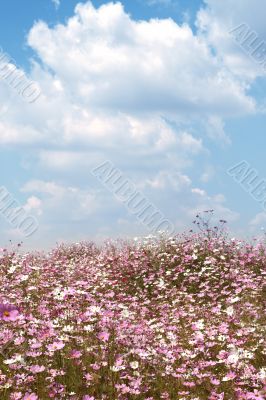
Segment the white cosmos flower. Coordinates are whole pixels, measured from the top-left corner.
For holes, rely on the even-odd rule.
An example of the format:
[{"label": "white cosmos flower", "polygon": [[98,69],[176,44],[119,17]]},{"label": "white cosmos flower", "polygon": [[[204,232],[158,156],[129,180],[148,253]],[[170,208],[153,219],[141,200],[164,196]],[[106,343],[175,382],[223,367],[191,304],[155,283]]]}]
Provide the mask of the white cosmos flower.
[{"label": "white cosmos flower", "polygon": [[89,325],[85,325],[84,328],[84,329],[86,332],[90,332],[93,331],[93,326],[88,324]]},{"label": "white cosmos flower", "polygon": [[121,370],[124,370],[125,368],[125,366],[121,365],[122,366],[117,366],[115,365],[109,368],[114,372],[117,372]]},{"label": "white cosmos flower", "polygon": [[130,367],[133,369],[137,369],[139,366],[139,362],[137,361],[132,361],[134,362],[130,362]]},{"label": "white cosmos flower", "polygon": [[237,363],[239,359],[239,355],[238,352],[233,352],[235,353],[230,354],[227,359],[227,362],[231,364],[235,364]]},{"label": "white cosmos flower", "polygon": [[259,378],[262,380],[266,378],[266,368],[261,368],[259,371]]},{"label": "white cosmos flower", "polygon": [[225,312],[228,316],[232,316],[234,314],[234,310],[233,306],[230,306],[226,308]]},{"label": "white cosmos flower", "polygon": [[96,314],[100,312],[101,310],[102,309],[98,306],[92,306],[89,308],[92,313]]},{"label": "white cosmos flower", "polygon": [[6,364],[9,365],[17,363],[25,364],[25,361],[21,354],[20,356],[19,354],[14,357],[10,359],[5,360],[3,361],[5,365]]},{"label": "white cosmos flower", "polygon": [[234,303],[240,300],[241,299],[237,296],[233,298],[230,300],[230,303]]},{"label": "white cosmos flower", "polygon": [[20,280],[23,281],[27,281],[29,277],[29,275],[22,275],[21,277],[20,275]]},{"label": "white cosmos flower", "polygon": [[17,266],[13,265],[13,266],[9,268],[7,272],[11,274],[11,273],[15,272],[15,271],[17,268]]},{"label": "white cosmos flower", "polygon": [[123,309],[123,310],[121,314],[124,318],[126,318],[130,316],[130,313],[128,309]]}]

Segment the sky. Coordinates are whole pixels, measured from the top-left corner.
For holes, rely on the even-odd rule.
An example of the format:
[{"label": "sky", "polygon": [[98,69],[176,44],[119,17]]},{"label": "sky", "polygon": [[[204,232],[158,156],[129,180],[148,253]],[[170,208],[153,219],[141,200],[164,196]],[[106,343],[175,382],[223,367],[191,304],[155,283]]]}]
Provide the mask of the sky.
[{"label": "sky", "polygon": [[[68,243],[86,240],[102,241],[106,238],[149,236],[151,230],[126,203],[117,198],[114,185],[108,188],[94,171],[101,165],[112,165],[164,219],[170,223],[176,233],[190,229],[196,214],[214,208],[216,219],[225,219],[231,233],[239,237],[260,236],[266,226],[266,214],[261,200],[264,194],[266,134],[265,94],[266,82],[266,53],[263,46],[266,40],[265,0],[203,0],[142,0],[114,2],[105,1],[47,0],[3,0],[0,5],[0,187],[4,188],[13,200],[11,212],[22,207],[28,217],[37,222],[36,230],[29,236],[4,213],[4,202],[0,203],[0,247],[23,241],[25,249],[46,249],[63,242]],[[30,84],[33,92],[20,89],[10,79],[12,70],[24,77],[23,84]],[[255,181],[262,189],[262,193],[255,192]],[[242,180],[250,173],[252,178],[244,184]],[[9,62],[1,62],[1,54],[5,54]],[[253,51],[262,44],[262,54]]]}]

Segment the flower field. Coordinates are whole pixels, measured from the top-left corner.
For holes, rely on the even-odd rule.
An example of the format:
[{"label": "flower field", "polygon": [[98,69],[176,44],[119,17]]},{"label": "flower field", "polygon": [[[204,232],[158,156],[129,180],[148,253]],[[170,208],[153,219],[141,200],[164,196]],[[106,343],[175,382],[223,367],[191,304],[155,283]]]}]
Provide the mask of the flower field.
[{"label": "flower field", "polygon": [[2,251],[0,258],[0,352],[0,400],[70,399],[75,400],[144,400],[253,399],[262,400],[266,398],[265,338],[266,248],[261,244],[253,245],[222,237],[207,238],[203,234],[159,240],[147,239],[141,243],[108,242],[100,248],[90,243],[59,247],[47,255],[35,253],[23,255]]}]

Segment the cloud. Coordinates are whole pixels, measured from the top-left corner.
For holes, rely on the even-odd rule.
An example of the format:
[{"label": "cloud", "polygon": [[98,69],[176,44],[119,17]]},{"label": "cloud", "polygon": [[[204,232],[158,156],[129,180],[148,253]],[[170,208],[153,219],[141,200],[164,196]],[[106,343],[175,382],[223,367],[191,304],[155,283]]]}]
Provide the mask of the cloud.
[{"label": "cloud", "polygon": [[251,29],[255,31],[260,41],[265,40],[266,36],[265,20],[264,17],[265,4],[264,0],[254,0],[252,3],[248,0],[225,0],[221,2],[214,0],[205,0],[206,6],[202,8],[197,17],[197,24],[199,32],[207,43],[214,48],[222,63],[236,76],[242,79],[244,85],[250,83],[259,76],[265,76],[266,71],[250,57],[245,52],[234,39],[234,35],[229,32],[241,24],[247,24]]},{"label": "cloud", "polygon": [[266,214],[265,212],[261,212],[257,214],[256,214],[254,218],[250,221],[250,225],[253,227],[257,227],[261,228],[261,227],[265,226],[266,222]]},{"label": "cloud", "polygon": [[159,5],[168,6],[173,4],[174,3],[173,0],[146,0],[147,4],[150,6]]},{"label": "cloud", "polygon": [[[97,8],[90,2],[77,5],[73,16],[63,23],[52,26],[43,21],[36,22],[28,34],[28,43],[35,55],[30,75],[40,85],[42,96],[33,104],[27,104],[16,97],[0,121],[0,145],[14,149],[23,146],[23,165],[30,165],[34,179],[28,179],[22,190],[31,196],[26,206],[36,209],[42,222],[43,232],[59,231],[74,221],[88,224],[76,229],[81,236],[89,231],[99,235],[103,232],[117,232],[120,226],[118,221],[133,220],[125,218],[126,212],[91,176],[90,169],[107,160],[111,160],[142,188],[161,209],[166,211],[179,227],[188,222],[199,209],[216,208],[221,216],[236,220],[238,215],[227,207],[222,196],[210,196],[206,187],[199,188],[187,169],[196,164],[201,183],[205,184],[214,175],[214,169],[197,160],[209,154],[206,144],[206,136],[229,145],[230,135],[225,128],[225,119],[255,114],[257,110],[256,102],[249,93],[252,82],[259,74],[255,65],[244,62],[244,57],[226,32],[242,18],[248,18],[248,12],[235,16],[242,3],[237,1],[235,9],[228,0],[222,10],[214,1],[209,0],[197,16],[198,31],[194,33],[188,24],[179,25],[172,19],[136,20],[126,13],[121,3],[107,3]],[[71,233],[63,232],[62,236],[67,237]],[[231,20],[229,11],[232,10],[233,20]]]},{"label": "cloud", "polygon": [[205,196],[206,194],[207,193],[203,190],[198,188],[192,188],[191,191],[193,193],[195,193],[199,195],[200,196]]},{"label": "cloud", "polygon": [[39,217],[42,213],[42,202],[39,198],[35,196],[32,196],[28,198],[24,206],[23,207],[28,214],[34,213],[35,214]]},{"label": "cloud", "polygon": [[36,22],[28,36],[28,42],[39,58],[40,62],[34,61],[31,77],[38,81],[42,91],[42,97],[34,104],[22,104],[18,99],[7,112],[0,126],[0,142],[7,144],[31,143],[62,148],[72,151],[73,146],[125,148],[142,146],[149,152],[160,147],[169,148],[178,142],[178,127],[187,124],[197,126],[200,119],[215,127],[216,131],[212,136],[224,136],[222,118],[249,114],[255,112],[255,102],[247,93],[247,88],[240,77],[230,74],[213,54],[208,45],[208,41],[194,34],[188,25],[179,25],[171,19],[153,19],[149,21],[136,21],[126,14],[121,3],[109,3],[96,8],[90,2],[76,5],[75,14],[66,23],[50,27],[43,21]]},{"label": "cloud", "polygon": [[[66,25],[60,25],[50,28],[43,22],[36,23],[29,33],[29,43],[45,64],[54,73],[50,77],[56,76],[64,93],[70,93],[80,107],[90,107],[127,113],[142,112],[162,112],[169,115],[192,113],[196,115],[200,112],[216,112],[222,115],[250,112],[254,109],[254,102],[245,94],[245,88],[219,64],[204,41],[195,36],[188,25],[179,26],[172,19],[143,21],[134,21],[125,12],[121,4],[105,4],[96,10],[90,2],[76,6],[75,16],[69,19]],[[65,63],[61,62],[63,56]]]},{"label": "cloud", "polygon": [[158,175],[153,178],[154,179],[147,180],[146,185],[149,186],[154,189],[167,189],[169,186],[178,192],[191,185],[191,181],[189,177],[185,175],[178,172],[160,171]]},{"label": "cloud", "polygon": [[52,2],[53,2],[56,9],[58,9],[60,6],[61,1],[59,0],[52,0]]},{"label": "cloud", "polygon": [[214,166],[209,164],[208,164],[205,166],[204,167],[200,177],[200,181],[204,183],[206,183],[210,181],[214,178],[215,174],[216,171]]},{"label": "cloud", "polygon": [[83,189],[73,186],[60,185],[52,181],[32,180],[24,184],[24,185],[20,190],[25,193],[38,194],[38,197],[33,195],[27,200],[26,207],[28,209],[38,209],[38,215],[44,215],[44,217],[54,218],[56,221],[64,219],[68,221],[81,221],[84,219],[88,219],[97,209],[97,203],[95,193],[89,189]]},{"label": "cloud", "polygon": [[230,138],[226,133],[224,127],[224,121],[218,116],[212,115],[208,117],[206,124],[206,131],[208,136],[212,139],[216,141],[220,142],[224,144],[231,144],[231,142]]}]

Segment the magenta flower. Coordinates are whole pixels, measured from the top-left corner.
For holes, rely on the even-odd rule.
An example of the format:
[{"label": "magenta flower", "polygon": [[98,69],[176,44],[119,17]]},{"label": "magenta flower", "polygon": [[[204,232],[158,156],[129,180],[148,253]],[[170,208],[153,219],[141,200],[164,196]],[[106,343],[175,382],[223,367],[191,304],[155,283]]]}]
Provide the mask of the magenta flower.
[{"label": "magenta flower", "polygon": [[109,340],[110,334],[108,332],[104,331],[102,332],[100,332],[98,336],[98,338],[102,341],[107,342]]},{"label": "magenta flower", "polygon": [[90,373],[86,373],[88,374],[85,374],[85,379],[88,381],[92,381],[93,379],[92,375]]},{"label": "magenta flower", "polygon": [[56,341],[58,342],[54,342],[51,344],[47,345],[47,348],[48,350],[53,352],[61,349],[66,345],[61,341]]},{"label": "magenta flower", "polygon": [[32,393],[26,393],[22,400],[38,400],[38,396],[36,394]]},{"label": "magenta flower", "polygon": [[82,355],[82,353],[80,351],[76,350],[72,350],[70,354],[70,358],[75,358],[77,359],[81,357]]},{"label": "magenta flower", "polygon": [[10,400],[20,400],[22,397],[22,393],[20,392],[15,392],[10,395]]},{"label": "magenta flower", "polygon": [[35,374],[43,372],[45,369],[45,368],[42,364],[41,366],[39,365],[33,365],[28,369],[34,374]]},{"label": "magenta flower", "polygon": [[16,306],[2,303],[1,305],[0,303],[0,319],[4,320],[5,321],[16,321],[19,315],[19,312]]},{"label": "magenta flower", "polygon": [[[86,246],[71,250],[63,247],[46,256],[34,254],[14,255],[11,262],[7,256],[1,261],[0,276],[1,287],[0,296],[0,387],[10,387],[9,400],[69,399],[76,400],[100,400],[102,389],[101,375],[112,378],[105,380],[106,392],[113,393],[114,388],[118,399],[138,397],[144,400],[169,399],[173,390],[178,391],[176,396],[181,399],[197,399],[201,397],[202,387],[206,388],[206,399],[211,400],[266,400],[265,394],[266,374],[263,362],[263,308],[260,300],[265,279],[266,248],[257,248],[237,242],[218,240],[209,240],[204,237],[182,243],[171,240],[158,244],[130,246],[122,244],[116,249],[109,245],[96,251]],[[72,389],[73,375],[80,374],[82,391]],[[122,283],[123,278],[127,279],[128,285]],[[5,271],[8,264],[10,272]]]}]

